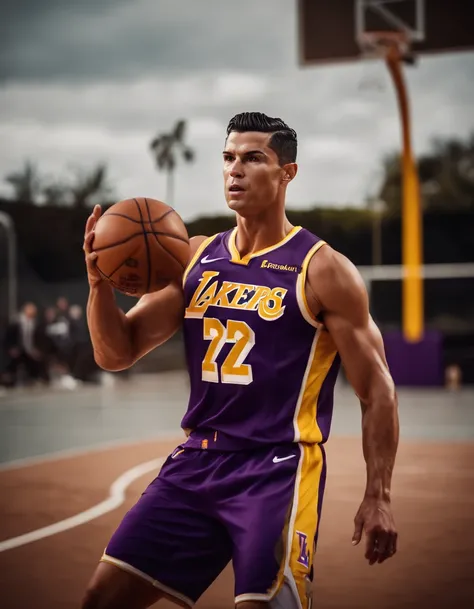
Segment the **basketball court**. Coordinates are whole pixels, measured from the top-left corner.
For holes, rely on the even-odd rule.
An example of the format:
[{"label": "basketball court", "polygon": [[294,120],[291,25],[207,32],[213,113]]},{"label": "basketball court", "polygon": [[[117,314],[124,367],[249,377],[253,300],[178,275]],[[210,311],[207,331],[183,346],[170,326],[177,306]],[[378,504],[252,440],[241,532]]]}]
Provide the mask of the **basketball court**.
[{"label": "basketball court", "polygon": [[[83,590],[111,533],[149,481],[158,473],[162,459],[182,440],[179,423],[187,401],[187,381],[184,372],[138,376],[129,381],[118,381],[114,387],[98,387],[72,392],[27,392],[0,399],[1,458],[0,481],[0,592],[4,609],[77,609]],[[401,445],[393,482],[394,509],[400,536],[399,555],[382,565],[368,566],[363,557],[363,547],[351,547],[352,522],[364,490],[365,474],[361,448],[360,409],[351,389],[339,382],[332,436],[328,444],[328,483],[315,568],[315,596],[318,607],[335,609],[419,607],[429,603],[433,609],[470,608],[474,592],[472,577],[472,549],[474,545],[474,390],[451,393],[440,390],[400,390]],[[233,584],[230,566],[196,606],[202,609],[231,609],[233,605]],[[164,600],[159,607],[173,607]]]},{"label": "basketball court", "polygon": [[[158,472],[162,461],[184,437],[178,426],[187,404],[188,379],[182,371],[117,379],[111,386],[89,387],[74,392],[31,390],[0,396],[0,596],[2,609],[77,609],[88,581],[112,532],[147,484]],[[322,609],[415,609],[429,605],[430,609],[467,609],[474,606],[473,558],[474,542],[474,389],[449,392],[439,387],[399,389],[401,440],[393,481],[393,506],[399,533],[399,553],[385,564],[369,567],[363,557],[364,548],[351,546],[354,517],[364,493],[365,476],[360,424],[360,407],[351,390],[341,381],[337,386],[332,434],[328,444],[328,480],[315,565],[315,607]],[[300,0],[299,7],[301,65],[309,66],[359,60],[366,55],[380,56],[381,47],[395,49],[398,67],[416,63],[416,54],[473,48],[474,30],[465,27],[467,3],[460,0],[422,2],[411,0]],[[416,199],[407,216],[408,249],[404,251],[404,266],[412,271],[405,290],[404,331],[420,342],[422,296],[419,215]],[[233,575],[230,565],[197,604],[198,609],[233,609]],[[171,609],[172,605],[165,601],[156,606]]]}]

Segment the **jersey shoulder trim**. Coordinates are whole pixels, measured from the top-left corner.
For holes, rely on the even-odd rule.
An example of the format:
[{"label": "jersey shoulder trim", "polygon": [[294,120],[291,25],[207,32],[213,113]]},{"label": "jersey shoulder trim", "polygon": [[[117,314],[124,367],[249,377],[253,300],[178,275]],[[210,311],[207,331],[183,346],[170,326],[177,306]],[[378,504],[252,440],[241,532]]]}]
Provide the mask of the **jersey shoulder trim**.
[{"label": "jersey shoulder trim", "polygon": [[185,284],[190,271],[191,271],[204,251],[212,241],[218,237],[220,233],[214,235],[205,239],[197,249],[195,253],[188,264],[184,272],[182,282],[183,288]]},{"label": "jersey shoulder trim", "polygon": [[306,287],[306,281],[309,264],[313,257],[320,248],[327,244],[325,240],[320,240],[312,246],[304,258],[301,271],[298,276],[296,292],[298,304],[303,318],[311,325],[316,328],[320,328],[322,324],[316,320],[308,304],[305,287]]}]

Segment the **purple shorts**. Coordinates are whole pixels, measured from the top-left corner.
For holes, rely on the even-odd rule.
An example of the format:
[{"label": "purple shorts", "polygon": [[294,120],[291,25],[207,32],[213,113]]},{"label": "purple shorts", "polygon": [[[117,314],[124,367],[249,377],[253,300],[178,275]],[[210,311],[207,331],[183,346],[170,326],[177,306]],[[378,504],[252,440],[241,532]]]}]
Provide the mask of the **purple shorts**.
[{"label": "purple shorts", "polygon": [[326,475],[324,449],[319,445],[285,444],[248,451],[233,452],[193,449],[180,446],[168,457],[159,474],[124,518],[108,544],[102,559],[141,576],[167,594],[190,606],[194,604],[231,560],[234,568],[236,602],[247,600],[269,601],[277,594],[285,582],[298,594],[303,609],[310,605],[312,568]]}]

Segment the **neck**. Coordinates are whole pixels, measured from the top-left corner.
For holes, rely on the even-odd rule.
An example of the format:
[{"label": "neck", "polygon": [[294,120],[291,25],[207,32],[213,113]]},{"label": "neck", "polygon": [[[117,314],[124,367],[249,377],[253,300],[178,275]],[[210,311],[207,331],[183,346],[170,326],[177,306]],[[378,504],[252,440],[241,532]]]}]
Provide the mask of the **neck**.
[{"label": "neck", "polygon": [[284,212],[280,213],[273,208],[257,216],[243,217],[237,215],[237,225],[236,246],[241,256],[248,255],[274,245],[284,239],[289,232],[293,229],[293,225],[289,221]]}]

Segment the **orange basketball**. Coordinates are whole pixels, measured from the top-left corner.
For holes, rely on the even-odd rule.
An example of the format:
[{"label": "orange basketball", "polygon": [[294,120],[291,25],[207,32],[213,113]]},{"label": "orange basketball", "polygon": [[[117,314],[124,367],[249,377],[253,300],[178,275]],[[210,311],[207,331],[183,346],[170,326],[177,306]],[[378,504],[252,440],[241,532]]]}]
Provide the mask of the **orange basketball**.
[{"label": "orange basketball", "polygon": [[120,201],[109,208],[99,219],[95,228],[95,234],[92,246],[94,251],[98,254],[97,267],[102,276],[106,279],[118,290],[128,295],[138,297],[161,289],[172,281],[180,278],[189,260],[189,239],[184,222],[175,210],[163,202],[147,198],[135,198]]}]

